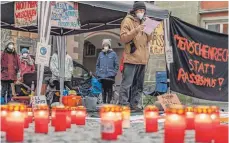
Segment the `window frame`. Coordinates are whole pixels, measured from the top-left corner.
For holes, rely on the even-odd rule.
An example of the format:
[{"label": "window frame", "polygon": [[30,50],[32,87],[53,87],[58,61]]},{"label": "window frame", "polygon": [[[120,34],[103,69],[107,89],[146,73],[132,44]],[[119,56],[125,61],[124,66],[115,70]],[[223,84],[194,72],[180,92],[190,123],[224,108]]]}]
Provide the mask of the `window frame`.
[{"label": "window frame", "polygon": [[228,24],[228,22],[205,22],[205,27],[208,31],[209,30],[208,27],[210,25],[215,25],[219,24],[220,26],[220,33],[223,33],[223,24]]}]

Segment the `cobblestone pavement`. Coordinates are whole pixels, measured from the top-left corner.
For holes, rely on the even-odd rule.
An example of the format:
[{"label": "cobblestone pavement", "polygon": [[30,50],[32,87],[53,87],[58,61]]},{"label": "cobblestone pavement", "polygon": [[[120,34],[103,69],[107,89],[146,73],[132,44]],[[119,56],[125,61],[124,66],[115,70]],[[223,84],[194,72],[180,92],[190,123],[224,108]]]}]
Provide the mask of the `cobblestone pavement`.
[{"label": "cobblestone pavement", "polygon": [[[49,133],[47,134],[35,134],[34,131],[34,124],[30,124],[30,128],[26,129],[25,130],[24,139],[24,143],[108,143],[108,141],[102,141],[100,135],[100,124],[98,120],[87,120],[86,126],[79,127],[79,126],[74,125],[73,124],[71,129],[69,129],[65,132],[54,132],[54,128],[50,126],[49,129]],[[156,133],[145,133],[144,127],[144,123],[131,123],[131,128],[127,129],[124,129],[123,134],[117,141],[111,141],[114,143],[163,143],[163,138],[164,132],[163,127],[163,123],[159,123],[159,131]],[[194,143],[194,131],[186,131],[185,143]],[[1,143],[5,143],[5,133],[1,132]]]}]

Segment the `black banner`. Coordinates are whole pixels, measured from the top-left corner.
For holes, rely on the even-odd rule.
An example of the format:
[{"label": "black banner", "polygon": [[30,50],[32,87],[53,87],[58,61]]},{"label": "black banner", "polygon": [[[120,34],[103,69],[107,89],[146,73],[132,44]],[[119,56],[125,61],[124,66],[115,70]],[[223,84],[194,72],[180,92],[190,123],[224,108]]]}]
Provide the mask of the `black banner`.
[{"label": "black banner", "polygon": [[170,70],[169,74],[171,90],[190,96],[202,99],[210,100],[215,101],[221,101],[228,102],[228,35],[218,33],[214,32],[198,27],[192,25],[182,21],[175,17],[170,16],[170,36],[173,53],[173,63],[170,64]]}]

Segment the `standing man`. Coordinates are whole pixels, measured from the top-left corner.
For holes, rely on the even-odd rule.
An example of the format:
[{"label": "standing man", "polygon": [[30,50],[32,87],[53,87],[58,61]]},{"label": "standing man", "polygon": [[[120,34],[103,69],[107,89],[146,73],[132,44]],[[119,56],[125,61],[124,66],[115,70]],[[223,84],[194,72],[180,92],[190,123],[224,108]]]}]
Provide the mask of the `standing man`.
[{"label": "standing man", "polygon": [[[125,43],[125,47],[124,52],[125,52],[124,61],[124,66],[123,77],[119,94],[120,96],[119,103],[122,105],[130,106],[131,110],[138,111],[142,109],[138,107],[138,105],[141,99],[141,93],[143,90],[145,67],[148,61],[149,57],[149,51],[148,44],[150,40],[150,36],[143,32],[144,27],[143,23],[145,18],[146,8],[144,2],[135,2],[133,6],[133,10],[125,17],[121,24],[121,27],[120,38],[123,43]],[[129,90],[131,86],[132,90],[132,94],[131,97],[130,102],[128,102],[129,94]]]}]

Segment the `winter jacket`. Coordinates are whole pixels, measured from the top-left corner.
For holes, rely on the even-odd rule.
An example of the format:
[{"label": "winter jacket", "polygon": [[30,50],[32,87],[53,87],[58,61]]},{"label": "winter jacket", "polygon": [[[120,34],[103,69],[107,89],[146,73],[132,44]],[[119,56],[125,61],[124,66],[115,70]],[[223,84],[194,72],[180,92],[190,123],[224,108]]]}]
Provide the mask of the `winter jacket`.
[{"label": "winter jacket", "polygon": [[[67,54],[65,58],[65,81],[71,81],[72,76],[73,72],[73,62],[71,57]],[[59,67],[58,60],[58,56],[55,52],[52,56],[50,63],[50,68],[52,72],[52,78],[59,79]]]},{"label": "winter jacket", "polygon": [[[142,31],[139,32],[135,29],[140,25],[140,21],[136,18],[129,14],[124,18],[124,19],[121,24],[120,39],[124,44],[125,42],[125,54],[124,63],[137,64],[139,64],[146,65],[148,61],[149,55],[149,49],[148,44],[151,39],[151,36],[149,36]],[[136,48],[136,50],[134,53],[130,53],[131,46],[131,42],[132,40]]]},{"label": "winter jacket", "polygon": [[16,53],[12,53],[8,52],[5,50],[5,51],[1,53],[1,80],[11,80],[16,81],[17,79],[17,74],[19,70],[19,58],[17,54]]},{"label": "winter jacket", "polygon": [[111,49],[109,51],[105,52],[100,52],[97,60],[96,69],[96,75],[101,78],[104,78],[115,77],[117,74],[119,67],[117,54]]},{"label": "winter jacket", "polygon": [[20,59],[20,76],[23,80],[23,75],[27,73],[33,73],[35,71],[35,67],[33,59],[29,56],[27,56],[29,57],[25,59],[21,58]]}]

